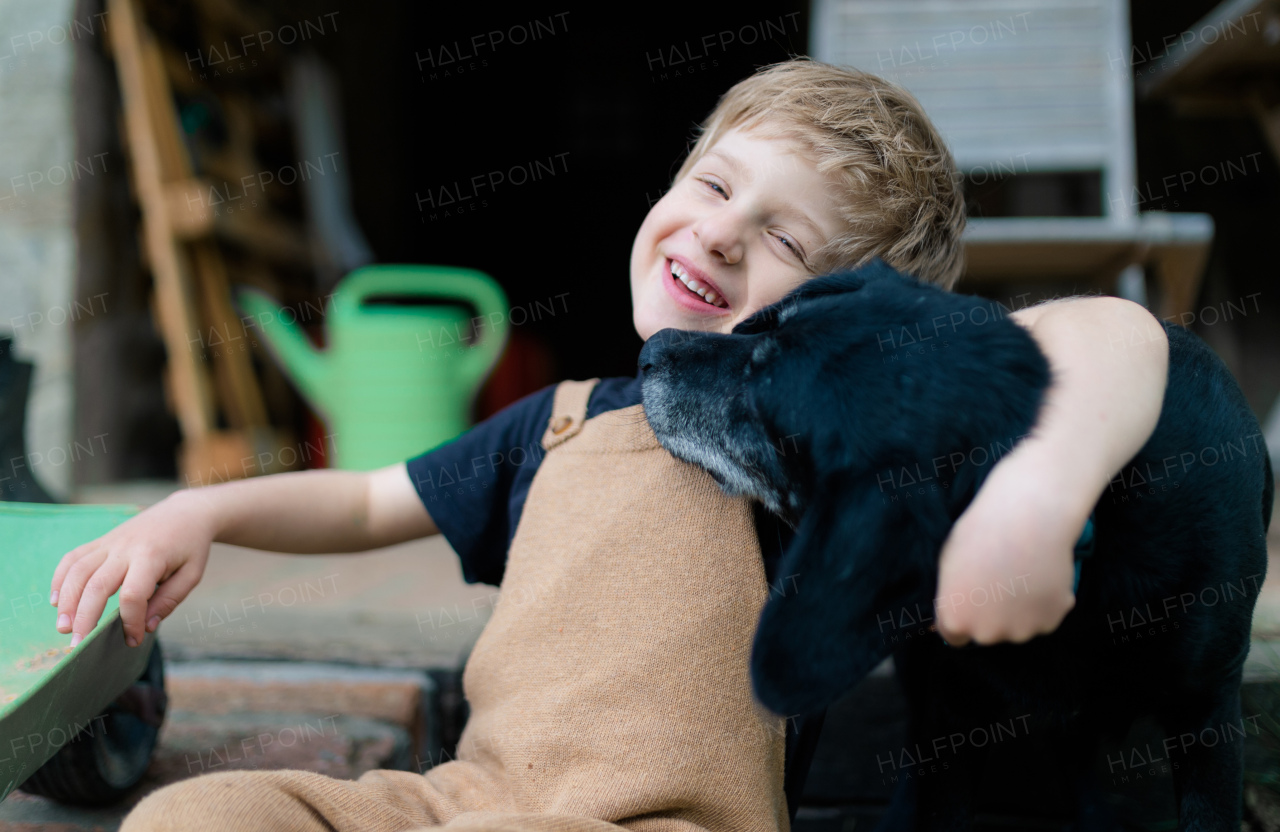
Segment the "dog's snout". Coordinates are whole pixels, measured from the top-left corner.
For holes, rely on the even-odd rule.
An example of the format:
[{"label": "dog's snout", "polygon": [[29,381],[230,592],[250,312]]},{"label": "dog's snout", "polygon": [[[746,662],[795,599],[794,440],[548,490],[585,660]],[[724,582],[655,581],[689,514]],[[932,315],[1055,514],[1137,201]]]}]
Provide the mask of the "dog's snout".
[{"label": "dog's snout", "polygon": [[651,337],[644,345],[641,350],[638,361],[641,373],[648,374],[653,369],[656,357],[656,349],[654,348],[655,338]]},{"label": "dog's snout", "polygon": [[645,376],[659,372],[664,374],[676,372],[685,368],[704,368],[715,362],[722,343],[728,336],[712,333],[687,331],[668,327],[655,333],[643,345],[638,358],[638,367]]},{"label": "dog's snout", "polygon": [[674,334],[678,334],[679,330],[669,329],[663,329],[651,336],[645,343],[640,352],[638,361],[640,372],[647,374],[670,361],[670,343]]}]

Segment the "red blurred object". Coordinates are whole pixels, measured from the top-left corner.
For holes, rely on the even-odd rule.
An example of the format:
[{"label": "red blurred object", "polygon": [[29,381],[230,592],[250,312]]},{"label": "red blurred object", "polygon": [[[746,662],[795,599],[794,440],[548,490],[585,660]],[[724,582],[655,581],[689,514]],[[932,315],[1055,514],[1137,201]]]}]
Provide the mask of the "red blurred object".
[{"label": "red blurred object", "polygon": [[514,327],[510,331],[508,343],[494,370],[479,391],[474,408],[475,420],[479,422],[526,395],[536,391],[556,381],[554,359],[548,346],[537,336]]},{"label": "red blurred object", "polygon": [[319,469],[328,468],[326,436],[329,432],[323,421],[307,406],[306,413],[304,447],[301,456],[304,460],[304,468],[309,469]]},{"label": "red blurred object", "polygon": [[[327,456],[328,444],[325,437],[330,432],[324,422],[306,402],[299,396],[305,410],[304,446],[300,455],[304,461],[304,469],[323,469],[329,467]],[[303,330],[316,349],[325,350],[327,340],[325,327],[317,325],[303,326]]]}]

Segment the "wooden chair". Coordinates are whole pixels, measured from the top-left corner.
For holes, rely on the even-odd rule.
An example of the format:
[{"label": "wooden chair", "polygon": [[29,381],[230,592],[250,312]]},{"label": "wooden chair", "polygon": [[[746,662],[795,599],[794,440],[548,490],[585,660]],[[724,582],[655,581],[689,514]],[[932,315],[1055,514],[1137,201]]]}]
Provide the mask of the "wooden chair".
[{"label": "wooden chair", "polygon": [[962,285],[976,289],[1011,280],[1077,280],[1146,302],[1143,267],[1151,266],[1160,289],[1159,314],[1172,317],[1193,307],[1213,234],[1212,218],[1202,214],[1138,213],[1135,172],[1128,8],[1127,0],[1027,0],[1015,7],[999,0],[814,0],[811,39],[813,57],[826,62],[854,66],[899,83],[916,95],[947,141],[959,168],[974,183],[990,177],[1030,174],[1096,173],[1100,178],[1101,203],[1097,216],[971,217],[965,237],[967,266]]},{"label": "wooden chair", "polygon": [[[1253,116],[1267,140],[1274,158],[1280,162],[1280,101],[1276,80],[1280,75],[1280,21],[1278,0],[1224,0],[1172,42],[1164,56],[1148,58],[1151,65],[1138,83],[1138,92],[1143,98],[1170,101],[1179,116]],[[1271,406],[1263,426],[1274,470],[1280,474],[1280,395]]]}]

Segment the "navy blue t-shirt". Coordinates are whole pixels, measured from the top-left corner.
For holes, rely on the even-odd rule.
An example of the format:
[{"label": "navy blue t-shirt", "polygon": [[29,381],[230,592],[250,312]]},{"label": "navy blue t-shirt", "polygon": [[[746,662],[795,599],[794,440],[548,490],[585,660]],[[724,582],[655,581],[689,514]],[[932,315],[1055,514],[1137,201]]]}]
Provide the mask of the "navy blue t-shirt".
[{"label": "navy blue t-shirt", "polygon": [[[551,417],[555,385],[550,385],[515,402],[458,437],[407,462],[409,476],[428,513],[460,558],[463,575],[467,583],[501,584],[506,560],[534,474],[545,454],[540,442]],[[793,821],[825,714],[825,709],[787,719],[785,792]],[[754,504],[755,523],[771,592],[785,593],[787,576],[777,574],[781,556],[792,535],[792,530],[758,503]],[[640,375],[602,379],[589,394],[586,418],[642,403]]]}]

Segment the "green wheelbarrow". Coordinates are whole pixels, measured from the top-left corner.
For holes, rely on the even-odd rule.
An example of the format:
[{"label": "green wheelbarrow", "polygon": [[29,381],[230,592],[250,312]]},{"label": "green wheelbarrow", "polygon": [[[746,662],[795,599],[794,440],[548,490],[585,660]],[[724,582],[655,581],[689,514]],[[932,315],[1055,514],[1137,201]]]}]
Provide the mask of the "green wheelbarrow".
[{"label": "green wheelbarrow", "polygon": [[109,531],[137,511],[137,507],[0,503],[0,704],[0,801],[16,788],[70,804],[97,805],[115,801],[137,784],[147,769],[156,744],[166,704],[161,653],[153,633],[137,648],[126,647],[116,596],[110,599],[98,626],[73,649],[66,646],[71,638],[55,631],[57,610],[47,602],[53,570],[64,553]]}]

